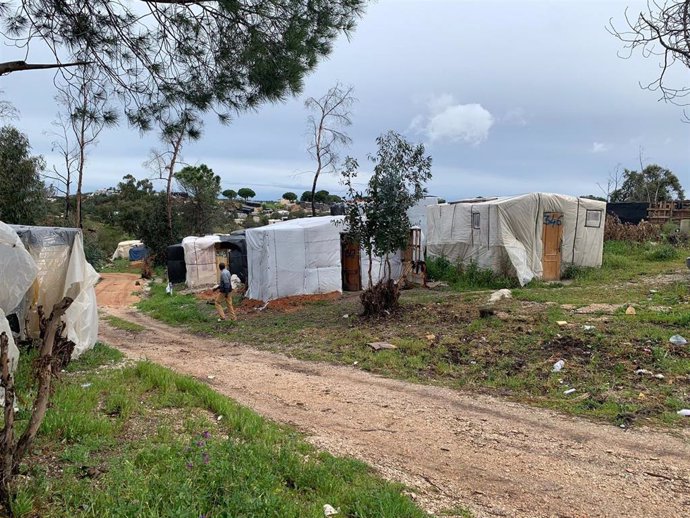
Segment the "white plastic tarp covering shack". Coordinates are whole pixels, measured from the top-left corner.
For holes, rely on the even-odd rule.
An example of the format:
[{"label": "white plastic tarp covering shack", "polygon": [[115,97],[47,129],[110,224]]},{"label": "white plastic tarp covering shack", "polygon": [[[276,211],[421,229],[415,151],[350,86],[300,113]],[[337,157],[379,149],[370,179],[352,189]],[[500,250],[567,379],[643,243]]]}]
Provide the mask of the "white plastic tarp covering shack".
[{"label": "white plastic tarp covering shack", "polygon": [[199,237],[192,236],[182,239],[182,245],[184,250],[184,254],[186,270],[186,283],[189,288],[194,288],[217,284],[218,276],[216,261],[216,257],[215,244],[220,242],[220,237],[215,235]]},{"label": "white plastic tarp covering shack", "polygon": [[[19,356],[19,352],[16,346],[11,328],[6,316],[15,312],[23,300],[27,292],[34,282],[37,272],[37,267],[32,257],[27,251],[15,231],[5,223],[0,222],[0,333],[5,332],[8,338],[9,345],[10,371],[15,372]],[[4,406],[4,389],[0,387],[0,406]]]},{"label": "white plastic tarp covering shack", "polygon": [[[248,229],[246,233],[248,268],[248,298],[267,301],[290,296],[342,292],[341,234],[344,230],[344,216],[325,216],[322,217],[294,219],[263,227]],[[372,262],[372,280],[375,285],[385,274],[383,261],[375,257]],[[401,270],[400,254],[393,254],[389,259],[391,266],[391,277],[396,278]],[[364,283],[368,283],[368,258],[362,250],[361,257],[361,277]]]},{"label": "white plastic tarp covering shack", "polygon": [[132,248],[137,247],[143,246],[143,242],[139,240],[129,240],[127,241],[123,241],[118,243],[117,247],[111,258],[113,261],[118,258],[125,259],[129,259],[129,252]]},{"label": "white plastic tarp covering shack", "polygon": [[66,327],[67,338],[76,344],[71,358],[76,358],[96,344],[98,333],[98,314],[96,297],[94,288],[99,278],[98,274],[85,259],[82,234],[80,229],[25,226],[12,226],[35,263],[37,270],[36,279],[15,311],[22,337],[37,338],[39,333],[37,306],[41,304],[48,314],[54,305],[67,295],[73,297],[74,301],[63,317]]},{"label": "white plastic tarp covering shack", "polygon": [[605,202],[558,194],[542,193],[531,193],[517,196],[437,205],[427,207],[428,215],[427,257],[443,257],[451,261],[467,264],[473,262],[483,268],[515,275],[522,285],[543,275],[542,255],[543,251],[542,233],[544,212],[563,212],[562,227],[561,268],[571,265],[601,267],[604,235]]}]

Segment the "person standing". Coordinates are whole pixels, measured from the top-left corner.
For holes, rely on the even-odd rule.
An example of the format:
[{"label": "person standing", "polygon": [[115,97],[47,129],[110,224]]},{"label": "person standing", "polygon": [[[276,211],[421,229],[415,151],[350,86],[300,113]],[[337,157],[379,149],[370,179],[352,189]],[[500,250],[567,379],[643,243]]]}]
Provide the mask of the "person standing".
[{"label": "person standing", "polygon": [[216,288],[219,292],[215,302],[215,306],[220,318],[219,320],[227,320],[222,304],[225,300],[230,318],[234,321],[236,320],[236,316],[233,305],[232,298],[232,293],[231,274],[223,262],[219,264],[220,274],[220,283]]}]

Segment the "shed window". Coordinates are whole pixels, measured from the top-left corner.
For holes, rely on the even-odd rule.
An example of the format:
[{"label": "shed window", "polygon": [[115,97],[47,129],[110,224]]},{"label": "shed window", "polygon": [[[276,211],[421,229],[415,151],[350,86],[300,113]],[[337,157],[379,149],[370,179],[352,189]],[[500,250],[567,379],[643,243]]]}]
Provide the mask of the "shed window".
[{"label": "shed window", "polygon": [[479,213],[472,213],[472,228],[475,229],[480,229],[480,218],[481,214]]},{"label": "shed window", "polygon": [[585,227],[599,228],[601,227],[603,211],[601,210],[587,210],[586,213],[585,223]]}]

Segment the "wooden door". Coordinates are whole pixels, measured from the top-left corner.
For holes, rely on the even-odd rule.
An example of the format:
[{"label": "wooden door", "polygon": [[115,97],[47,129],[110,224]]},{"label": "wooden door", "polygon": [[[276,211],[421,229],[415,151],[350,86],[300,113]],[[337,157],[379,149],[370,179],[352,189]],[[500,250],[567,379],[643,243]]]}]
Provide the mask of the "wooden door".
[{"label": "wooden door", "polygon": [[560,280],[561,264],[561,254],[563,230],[563,213],[557,212],[544,212],[543,219],[543,256],[542,260],[543,266],[543,280],[551,281],[554,280]]},{"label": "wooden door", "polygon": [[342,275],[342,285],[344,291],[359,291],[361,287],[360,249],[359,243],[349,241],[343,234],[341,237],[341,253]]}]

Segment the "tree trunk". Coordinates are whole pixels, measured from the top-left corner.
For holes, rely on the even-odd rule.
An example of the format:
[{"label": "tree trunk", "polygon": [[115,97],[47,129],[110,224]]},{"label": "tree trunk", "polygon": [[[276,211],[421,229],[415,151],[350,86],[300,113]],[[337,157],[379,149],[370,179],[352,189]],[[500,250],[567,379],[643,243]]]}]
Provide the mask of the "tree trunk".
[{"label": "tree trunk", "polygon": [[13,377],[10,370],[9,347],[9,341],[7,335],[3,332],[0,336],[0,363],[2,367],[2,386],[5,390],[4,399],[4,426],[0,440],[0,451],[2,455],[2,463],[0,466],[0,506],[6,511],[7,515],[11,515],[11,487],[14,453],[14,392]]},{"label": "tree trunk", "polygon": [[168,175],[166,189],[166,200],[167,220],[168,232],[171,239],[174,239],[173,230],[172,203],[172,182],[174,175],[174,169],[176,165],[184,136],[185,130],[185,126],[183,125],[178,136],[173,142],[173,146],[171,159],[168,165]]},{"label": "tree trunk", "polygon": [[55,305],[42,333],[42,343],[37,364],[36,377],[38,381],[38,389],[29,424],[17,444],[14,456],[12,471],[17,472],[19,465],[33,442],[43,420],[48,406],[52,375],[52,360],[53,348],[56,338],[56,332],[60,325],[61,318],[72,303],[73,299],[65,297]]}]

